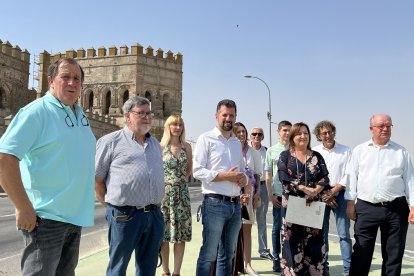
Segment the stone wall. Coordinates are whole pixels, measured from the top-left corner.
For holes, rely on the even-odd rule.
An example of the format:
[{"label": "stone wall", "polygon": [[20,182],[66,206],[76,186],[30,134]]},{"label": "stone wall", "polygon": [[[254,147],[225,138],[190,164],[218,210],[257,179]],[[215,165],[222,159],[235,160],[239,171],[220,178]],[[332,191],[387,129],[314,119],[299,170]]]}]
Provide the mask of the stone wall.
[{"label": "stone wall", "polygon": [[122,127],[124,122],[122,107],[126,100],[137,95],[145,97],[151,101],[151,108],[155,115],[153,120],[154,126],[151,132],[158,140],[162,137],[164,121],[170,114],[182,114],[182,55],[178,53],[174,55],[170,50],[166,53],[161,49],[154,51],[151,45],[145,49],[139,44],[134,44],[130,49],[125,44],[119,48],[112,46],[108,48],[102,47],[75,50],[70,49],[63,53],[50,54],[45,51],[40,54],[40,73],[39,86],[40,96],[47,91],[47,69],[50,63],[62,57],[71,57],[76,59],[82,67],[85,73],[85,78],[79,102],[85,109],[101,115],[107,115],[115,117],[117,126]]},{"label": "stone wall", "polygon": [[11,114],[15,114],[21,106],[23,106],[36,98],[36,91],[28,89],[30,58],[30,53],[26,50],[21,50],[18,45],[12,46],[8,41],[2,42],[0,39],[0,117],[5,117]]},{"label": "stone wall", "polygon": [[116,123],[116,119],[107,115],[103,116],[97,113],[92,113],[88,111],[85,112],[85,113],[89,121],[89,123],[97,140],[106,134],[107,134],[120,129],[120,128]]}]

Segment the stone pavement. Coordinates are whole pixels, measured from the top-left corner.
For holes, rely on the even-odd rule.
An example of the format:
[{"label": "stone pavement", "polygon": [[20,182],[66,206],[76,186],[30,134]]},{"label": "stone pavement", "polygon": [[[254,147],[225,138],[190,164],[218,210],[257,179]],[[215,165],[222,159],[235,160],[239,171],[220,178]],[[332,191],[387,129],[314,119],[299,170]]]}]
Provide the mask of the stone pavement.
[{"label": "stone pavement", "polygon": [[[194,276],[196,264],[201,243],[201,235],[202,227],[201,223],[195,221],[195,216],[193,216],[193,240],[186,244],[186,249],[181,272],[181,275],[186,276]],[[104,275],[108,261],[108,248],[89,256],[85,257],[80,260],[75,274],[79,276]],[[252,234],[253,249],[252,252],[252,265],[260,275],[276,275],[280,274],[272,271],[272,263],[266,260],[260,259],[257,252],[257,225],[254,224]],[[330,237],[330,254],[329,258],[330,268],[330,274],[333,276],[342,275],[342,262],[339,245],[335,237]],[[381,257],[379,254],[375,254],[372,262],[370,276],[381,275]],[[411,262],[404,260],[403,263],[402,275],[414,275],[414,262]],[[134,262],[132,257],[128,268],[127,275],[131,276],[135,275]],[[158,267],[156,275],[162,275],[162,269]],[[268,241],[272,230],[271,229],[269,225],[268,230]],[[173,264],[172,255],[170,255],[170,264]],[[170,267],[172,272],[173,267]]]}]

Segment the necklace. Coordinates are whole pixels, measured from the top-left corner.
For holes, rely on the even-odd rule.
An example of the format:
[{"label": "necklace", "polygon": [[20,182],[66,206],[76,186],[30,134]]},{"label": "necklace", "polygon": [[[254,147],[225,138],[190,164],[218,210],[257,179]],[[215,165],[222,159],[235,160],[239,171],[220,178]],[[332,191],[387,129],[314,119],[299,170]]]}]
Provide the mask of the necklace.
[{"label": "necklace", "polygon": [[[307,151],[306,151],[304,164],[304,176],[305,186],[307,186],[307,174],[306,170],[307,156]],[[298,155],[295,149],[296,160],[294,161],[296,161],[297,173],[297,182],[299,185],[300,181],[299,169],[298,160]]]}]

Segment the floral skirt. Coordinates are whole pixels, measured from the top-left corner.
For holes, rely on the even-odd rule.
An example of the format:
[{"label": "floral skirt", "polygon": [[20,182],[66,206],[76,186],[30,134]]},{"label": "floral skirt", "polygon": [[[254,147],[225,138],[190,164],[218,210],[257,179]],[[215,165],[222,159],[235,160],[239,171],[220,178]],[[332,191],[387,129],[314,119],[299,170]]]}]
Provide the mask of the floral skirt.
[{"label": "floral skirt", "polygon": [[323,231],[319,229],[288,223],[287,223],[283,217],[282,236],[282,252],[281,265],[282,271],[281,275],[303,275],[322,276],[324,275],[325,265],[327,257],[326,247],[324,241]]},{"label": "floral skirt", "polygon": [[164,242],[170,242],[174,243],[191,241],[192,235],[192,231],[191,208],[188,187],[187,183],[175,183],[172,185],[168,183],[165,187],[165,196],[161,203],[161,209],[164,219]]}]

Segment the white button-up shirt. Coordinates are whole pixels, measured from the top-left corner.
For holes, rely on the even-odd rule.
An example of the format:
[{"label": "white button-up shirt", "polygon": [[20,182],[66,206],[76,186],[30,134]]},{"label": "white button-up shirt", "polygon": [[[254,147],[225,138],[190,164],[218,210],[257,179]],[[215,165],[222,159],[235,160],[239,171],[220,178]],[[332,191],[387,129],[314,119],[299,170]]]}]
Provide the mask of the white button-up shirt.
[{"label": "white button-up shirt", "polygon": [[193,161],[193,177],[202,181],[202,193],[206,194],[210,193],[219,194],[227,196],[236,196],[240,195],[240,187],[235,183],[228,181],[212,182],[220,172],[226,172],[233,167],[238,166],[238,171],[243,172],[245,171],[245,163],[243,159],[241,143],[233,134],[228,140],[221,133],[216,126],[214,129],[199,136],[195,145]]},{"label": "white button-up shirt", "polygon": [[377,146],[370,140],[359,145],[353,150],[350,165],[350,183],[346,191],[345,198],[349,200],[359,199],[373,203],[386,202],[391,201],[398,197],[405,196],[409,199],[409,205],[414,208],[414,169],[408,151],[400,145],[390,140],[387,144],[382,147]]},{"label": "white button-up shirt", "polygon": [[347,184],[349,176],[346,173],[346,167],[350,160],[351,154],[351,149],[344,145],[340,144],[335,141],[334,147],[332,149],[328,149],[323,146],[323,144],[318,145],[313,148],[314,151],[318,151],[323,157],[327,166],[329,172],[330,186],[333,187],[339,184],[345,188]]},{"label": "white button-up shirt", "polygon": [[265,147],[263,146],[260,147],[259,150],[254,149],[254,148],[252,145],[251,148],[256,152],[257,152],[260,158],[261,167],[260,176],[260,181],[265,181],[265,177],[264,168],[266,157],[266,151],[267,151]]}]

